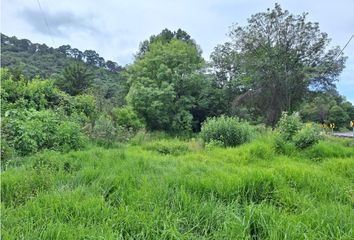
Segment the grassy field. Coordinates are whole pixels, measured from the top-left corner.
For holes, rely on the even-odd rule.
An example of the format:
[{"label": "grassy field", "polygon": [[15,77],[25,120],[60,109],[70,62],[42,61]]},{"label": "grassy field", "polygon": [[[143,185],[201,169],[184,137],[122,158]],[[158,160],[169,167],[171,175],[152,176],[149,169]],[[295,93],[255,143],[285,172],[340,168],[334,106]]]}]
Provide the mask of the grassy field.
[{"label": "grassy field", "polygon": [[129,144],[118,146],[108,149],[93,146],[83,151],[64,153],[46,152],[29,157],[10,161],[7,168],[1,173],[2,213],[1,235],[3,239],[268,239],[354,239],[354,214],[353,210],[354,198],[353,182],[354,172],[354,141],[328,138],[318,144],[300,152],[289,145],[280,154],[274,147],[274,137],[269,133],[249,143],[236,148],[203,148],[199,140],[155,139],[139,139]]}]

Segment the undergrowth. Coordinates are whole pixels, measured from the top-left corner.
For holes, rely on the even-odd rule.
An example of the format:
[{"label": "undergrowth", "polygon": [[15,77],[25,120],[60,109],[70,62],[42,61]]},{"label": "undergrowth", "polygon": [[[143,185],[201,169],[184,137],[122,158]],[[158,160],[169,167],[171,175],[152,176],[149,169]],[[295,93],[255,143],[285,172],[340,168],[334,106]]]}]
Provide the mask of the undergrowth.
[{"label": "undergrowth", "polygon": [[181,140],[169,138],[140,136],[133,140],[132,144],[118,145],[111,148],[92,147],[88,150],[65,153],[65,154],[48,151],[19,160],[10,160],[6,169],[1,175],[1,206],[2,218],[1,233],[2,239],[297,239],[352,239],[354,226],[353,200],[354,150],[352,140],[345,140],[326,138],[315,145],[300,151],[294,147],[286,146],[280,152],[276,137],[272,134],[266,133],[249,143],[233,148],[211,147],[204,149],[198,140]]}]

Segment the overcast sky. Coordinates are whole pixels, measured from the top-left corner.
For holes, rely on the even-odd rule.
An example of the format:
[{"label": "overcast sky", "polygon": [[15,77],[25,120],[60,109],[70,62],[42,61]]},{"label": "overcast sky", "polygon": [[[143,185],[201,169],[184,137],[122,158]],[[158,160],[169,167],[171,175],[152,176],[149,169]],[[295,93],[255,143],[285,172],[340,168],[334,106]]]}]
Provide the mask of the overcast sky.
[{"label": "overcast sky", "polygon": [[[338,45],[343,47],[354,32],[354,0],[235,0],[112,0],[1,0],[1,32],[7,35],[25,38],[37,43],[45,43],[49,46],[57,47],[61,45],[68,44],[81,50],[91,49],[96,51],[107,60],[110,59],[124,65],[132,62],[133,54],[137,51],[139,43],[153,34],[158,34],[162,29],[167,28],[174,30],[181,28],[189,33],[202,48],[204,57],[207,59],[215,46],[227,40],[226,34],[233,23],[245,24],[248,17],[252,14],[274,7],[276,1],[284,8],[295,14],[309,13],[308,20],[320,22],[320,29],[328,33],[332,40],[332,45]],[[354,38],[343,53],[349,57],[344,70],[337,85],[339,92],[354,104]],[[39,1],[49,27],[47,27],[38,3]]]}]

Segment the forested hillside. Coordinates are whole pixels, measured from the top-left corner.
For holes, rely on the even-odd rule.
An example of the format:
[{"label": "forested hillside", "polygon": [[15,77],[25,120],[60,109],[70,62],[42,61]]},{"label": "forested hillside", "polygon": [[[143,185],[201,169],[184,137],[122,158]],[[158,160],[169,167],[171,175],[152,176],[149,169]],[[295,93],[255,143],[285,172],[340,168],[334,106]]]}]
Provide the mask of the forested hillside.
[{"label": "forested hillside", "polygon": [[83,63],[92,72],[94,77],[93,81],[93,85],[99,94],[106,98],[111,98],[125,86],[125,80],[121,73],[125,69],[117,63],[109,60],[106,60],[93,50],[89,50],[81,51],[68,45],[64,45],[57,48],[49,47],[45,44],[32,43],[30,40],[16,38],[15,36],[11,37],[1,34],[1,65],[10,69],[14,75],[18,75],[23,74],[27,79],[31,79],[37,76],[39,76],[44,79],[52,78],[53,79],[59,78],[65,67],[77,63]]}]

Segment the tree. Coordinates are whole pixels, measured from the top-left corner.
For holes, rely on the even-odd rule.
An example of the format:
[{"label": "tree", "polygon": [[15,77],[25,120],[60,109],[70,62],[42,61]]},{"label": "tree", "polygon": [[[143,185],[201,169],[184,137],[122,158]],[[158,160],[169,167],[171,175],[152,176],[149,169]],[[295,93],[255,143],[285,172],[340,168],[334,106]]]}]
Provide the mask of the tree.
[{"label": "tree", "polygon": [[60,46],[57,50],[65,56],[69,56],[71,51],[71,46],[69,45],[64,45]]},{"label": "tree", "polygon": [[211,56],[212,64],[220,86],[229,92],[232,104],[237,108],[245,105],[255,109],[254,113],[264,118],[267,124],[274,126],[278,120],[282,111],[294,111],[302,101],[304,96],[312,89],[318,91],[327,90],[335,87],[334,83],[344,67],[345,58],[341,55],[339,47],[327,50],[330,40],[326,34],[320,31],[318,23],[313,23],[306,20],[307,13],[297,16],[281,9],[280,5],[276,4],[274,9],[252,15],[246,27],[234,26],[229,34],[230,41],[222,45],[216,47]]},{"label": "tree", "polygon": [[193,45],[198,48],[198,47],[195,42],[188,33],[181,29],[179,29],[176,31],[172,31],[166,28],[167,29],[162,30],[162,32],[157,35],[153,35],[148,39],[150,40],[146,40],[141,43],[140,44],[138,53],[136,54],[136,58],[138,59],[143,57],[147,51],[149,51],[150,47],[150,43],[151,44],[155,42],[160,42],[164,44],[170,43],[172,39],[175,39],[180,40]]},{"label": "tree", "polygon": [[329,110],[329,119],[328,119],[330,123],[334,123],[339,127],[348,127],[350,119],[348,115],[340,106],[336,105]]},{"label": "tree", "polygon": [[84,58],[85,59],[87,64],[91,66],[97,66],[99,62],[99,54],[96,52],[92,50],[85,50],[83,54]]},{"label": "tree", "polygon": [[191,130],[193,117],[191,111],[196,105],[196,99],[200,92],[201,86],[200,84],[204,77],[199,72],[204,63],[199,51],[194,45],[173,38],[168,44],[161,41],[154,42],[149,45],[149,50],[139,59],[132,65],[128,69],[127,75],[131,86],[127,98],[128,102],[133,108],[145,121],[149,130],[164,130],[170,132],[174,132],[187,131]]},{"label": "tree", "polygon": [[339,127],[348,127],[350,119],[352,119],[354,111],[354,106],[343,97],[339,95],[336,91],[330,91],[332,92],[320,93],[315,94],[313,98],[309,98],[306,102],[301,108],[301,114],[304,121],[309,121],[329,124],[330,123],[335,123]]},{"label": "tree", "polygon": [[73,96],[83,93],[92,83],[94,76],[84,65],[77,63],[70,65],[64,69],[63,73],[63,77],[58,79],[57,82],[58,87],[69,94]]},{"label": "tree", "polygon": [[109,71],[114,72],[119,72],[123,70],[123,68],[117,64],[117,63],[110,60],[109,59],[106,63],[106,67]]}]

